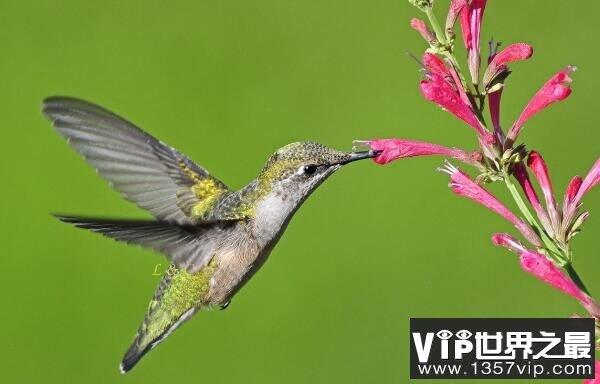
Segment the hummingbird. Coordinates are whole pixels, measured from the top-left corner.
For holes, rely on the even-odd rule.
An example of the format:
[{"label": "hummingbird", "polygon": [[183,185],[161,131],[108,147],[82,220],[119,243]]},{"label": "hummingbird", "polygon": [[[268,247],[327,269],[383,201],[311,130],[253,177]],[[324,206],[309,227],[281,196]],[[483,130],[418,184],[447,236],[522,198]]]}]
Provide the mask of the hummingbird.
[{"label": "hummingbird", "polygon": [[282,147],[269,157],[258,176],[241,189],[232,190],[185,155],[122,118],[97,105],[76,98],[50,97],[43,101],[43,113],[52,123],[56,131],[122,196],[152,214],[153,220],[112,219],[59,215],[54,215],[60,220],[119,241],[148,248],[164,255],[170,264],[155,291],[142,322],[120,365],[120,372],[125,373],[132,369],[144,355],[160,343],[198,311],[214,308],[226,309],[233,297],[265,262],[296,211],[313,191],[342,166],[352,162],[377,156],[377,151],[342,152],[311,141],[295,142]]}]

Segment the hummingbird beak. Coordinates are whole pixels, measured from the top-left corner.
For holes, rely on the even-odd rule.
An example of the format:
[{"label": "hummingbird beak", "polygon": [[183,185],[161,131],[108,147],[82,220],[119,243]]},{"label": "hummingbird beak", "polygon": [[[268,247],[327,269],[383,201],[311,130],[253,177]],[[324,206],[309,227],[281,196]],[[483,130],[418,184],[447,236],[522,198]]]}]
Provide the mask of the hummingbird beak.
[{"label": "hummingbird beak", "polygon": [[380,150],[370,150],[366,151],[357,151],[349,153],[347,159],[338,163],[339,165],[343,165],[359,160],[373,158],[378,156],[382,151]]}]

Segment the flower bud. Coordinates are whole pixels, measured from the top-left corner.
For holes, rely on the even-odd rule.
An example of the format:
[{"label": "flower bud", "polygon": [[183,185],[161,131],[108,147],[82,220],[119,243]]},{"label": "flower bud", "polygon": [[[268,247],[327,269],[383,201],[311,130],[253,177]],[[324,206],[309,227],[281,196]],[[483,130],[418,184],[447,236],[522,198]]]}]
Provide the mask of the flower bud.
[{"label": "flower bud", "polygon": [[418,8],[423,11],[427,11],[425,10],[430,9],[433,7],[433,1],[435,0],[408,0],[410,4]]}]

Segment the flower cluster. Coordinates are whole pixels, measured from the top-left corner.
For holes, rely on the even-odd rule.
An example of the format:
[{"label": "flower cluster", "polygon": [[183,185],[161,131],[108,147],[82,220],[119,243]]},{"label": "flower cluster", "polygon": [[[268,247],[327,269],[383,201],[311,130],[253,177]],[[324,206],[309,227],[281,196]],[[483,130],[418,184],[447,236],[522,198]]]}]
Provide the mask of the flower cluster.
[{"label": "flower cluster", "polygon": [[[409,25],[420,34],[428,45],[421,62],[424,76],[419,85],[423,97],[460,119],[475,132],[478,144],[477,151],[468,151],[420,141],[403,139],[382,139],[357,142],[382,152],[373,160],[380,165],[406,157],[437,155],[456,160],[476,168],[479,175],[474,179],[448,162],[439,169],[450,176],[450,187],[457,194],[475,201],[509,221],[526,240],[527,246],[508,234],[494,234],[493,243],[517,253],[523,270],[576,299],[590,315],[600,322],[600,307],[590,295],[573,267],[570,243],[590,214],[582,208],[582,198],[595,186],[600,183],[600,158],[584,178],[576,176],[570,182],[562,199],[557,200],[545,161],[537,151],[526,151],[524,144],[515,144],[525,124],[534,116],[554,103],[564,100],[571,94],[571,75],[575,67],[567,66],[553,75],[533,96],[513,123],[506,130],[501,121],[500,112],[502,93],[511,72],[509,65],[532,58],[534,48],[523,42],[510,44],[500,51],[499,44],[491,42],[486,68],[482,71],[480,35],[482,22],[487,0],[451,0],[443,30],[432,11],[434,1],[408,0],[425,14],[428,20],[413,18]],[[504,182],[520,211],[520,216],[516,215],[484,188],[481,183],[499,181]],[[467,54],[468,74],[463,73],[454,52],[455,25],[458,20]],[[486,122],[483,111],[488,104],[490,125]],[[537,194],[540,189],[542,198]]]}]

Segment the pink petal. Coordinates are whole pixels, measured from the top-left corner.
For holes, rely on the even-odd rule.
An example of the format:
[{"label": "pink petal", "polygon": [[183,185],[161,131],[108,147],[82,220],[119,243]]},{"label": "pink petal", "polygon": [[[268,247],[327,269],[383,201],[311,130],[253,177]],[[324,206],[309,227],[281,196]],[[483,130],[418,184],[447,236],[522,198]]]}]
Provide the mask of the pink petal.
[{"label": "pink petal", "polygon": [[484,84],[488,84],[499,72],[506,68],[506,65],[512,62],[525,60],[531,57],[533,53],[533,48],[529,45],[525,43],[516,43],[508,46],[500,52],[495,55],[489,64],[484,77]]},{"label": "pink petal", "polygon": [[451,179],[450,188],[457,194],[468,198],[486,207],[492,211],[498,214],[513,224],[525,237],[529,241],[536,246],[540,246],[541,242],[537,235],[530,227],[516,216],[506,207],[487,191],[475,182],[466,174],[449,164],[441,170],[450,175]]},{"label": "pink petal", "polygon": [[502,89],[498,90],[498,91],[488,94],[488,98],[490,114],[491,119],[496,135],[499,140],[503,140],[503,132],[500,125],[500,102],[502,94]]},{"label": "pink petal", "polygon": [[566,190],[564,198],[563,207],[565,207],[571,203],[575,198],[582,184],[583,179],[579,176],[574,176],[569,183]]},{"label": "pink petal", "polygon": [[431,72],[426,80],[421,81],[420,86],[421,92],[425,98],[437,104],[468,124],[488,143],[494,143],[495,139],[491,133],[485,129],[469,105],[462,100],[458,91],[441,75]]},{"label": "pink petal", "polygon": [[481,21],[487,0],[471,0],[469,5],[466,7],[462,7],[460,14],[460,21],[464,44],[468,50],[478,48]]},{"label": "pink petal", "polygon": [[597,360],[595,363],[595,378],[593,379],[585,379],[583,380],[583,384],[600,384],[600,361]]},{"label": "pink petal", "polygon": [[471,49],[471,44],[472,40],[471,36],[470,17],[470,7],[468,6],[463,8],[460,12],[460,16],[459,20],[461,27],[462,35],[464,44],[466,49],[469,50]]},{"label": "pink petal", "polygon": [[[466,0],[452,0],[450,4],[449,10],[447,15],[445,27],[448,34],[448,31],[452,31],[455,23],[462,9],[467,5],[468,1]],[[453,32],[452,35],[453,37]]]},{"label": "pink petal", "polygon": [[570,85],[572,81],[569,75],[575,70],[575,67],[569,66],[554,75],[534,96],[529,102],[509,132],[507,136],[510,142],[514,142],[526,121],[539,112],[555,102],[564,100],[570,95],[571,91]]},{"label": "pink petal", "polygon": [[423,65],[427,71],[434,74],[443,76],[443,77],[447,78],[451,77],[450,71],[442,59],[440,59],[437,55],[427,52],[425,52],[422,59]]},{"label": "pink petal", "polygon": [[[563,222],[562,229],[565,230],[570,227],[576,215],[581,201],[585,194],[600,182],[600,157],[592,167],[577,189],[575,196],[566,203],[563,207]],[[577,182],[575,182],[575,185],[571,188],[571,183],[566,194],[569,195],[569,189],[574,190]],[[565,196],[565,200],[567,200],[567,196]]]},{"label": "pink petal", "polygon": [[522,244],[508,234],[498,233],[493,235],[492,240],[496,245],[503,246],[514,252],[519,253],[520,257],[520,264],[522,269],[548,284],[576,299],[588,312],[591,316],[595,317],[600,316],[600,308],[597,302],[584,292],[574,283],[570,277],[544,255],[531,250],[525,249]]},{"label": "pink petal", "polygon": [[479,75],[480,55],[480,35],[481,23],[487,1],[488,0],[472,0],[468,6],[463,8],[460,14],[460,20],[463,37],[468,53],[468,61],[473,84],[478,84]]},{"label": "pink petal", "polygon": [[458,92],[460,98],[465,105],[472,106],[471,101],[464,88],[464,86],[457,71],[456,70],[452,65],[449,69],[450,74],[453,82]]},{"label": "pink petal", "polygon": [[542,190],[546,202],[546,206],[552,225],[554,229],[554,233],[558,233],[561,220],[556,202],[554,196],[553,189],[546,164],[541,155],[535,151],[531,151],[528,158],[528,165],[536,178]]},{"label": "pink petal", "polygon": [[499,246],[503,246],[511,251],[518,253],[525,252],[526,248],[517,240],[511,236],[505,233],[497,233],[492,236],[492,241],[495,245]]},{"label": "pink petal", "polygon": [[588,173],[582,183],[580,187],[574,200],[578,203],[586,193],[599,183],[600,183],[600,158],[599,158]]},{"label": "pink petal", "polygon": [[373,140],[366,142],[372,150],[380,150],[383,152],[373,160],[377,163],[383,165],[397,159],[419,156],[440,155],[454,158],[469,164],[476,164],[475,155],[456,148],[450,148],[435,144],[419,141],[400,139],[382,139],[378,140]]},{"label": "pink petal", "polygon": [[580,301],[585,306],[589,305],[591,299],[567,276],[552,262],[545,256],[539,253],[532,251],[526,251],[520,254],[520,262],[522,269],[557,289]]},{"label": "pink petal", "polygon": [[519,61],[527,59],[531,57],[533,53],[533,48],[529,45],[525,43],[515,43],[508,46],[494,56],[490,66],[494,67],[498,67],[512,62]]},{"label": "pink petal", "polygon": [[426,24],[423,20],[417,18],[413,18],[410,22],[411,28],[417,31],[428,43],[432,45],[437,43],[437,40],[434,34],[429,29]]}]

